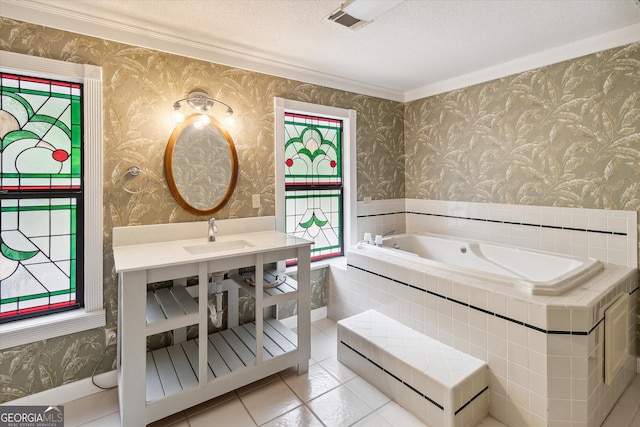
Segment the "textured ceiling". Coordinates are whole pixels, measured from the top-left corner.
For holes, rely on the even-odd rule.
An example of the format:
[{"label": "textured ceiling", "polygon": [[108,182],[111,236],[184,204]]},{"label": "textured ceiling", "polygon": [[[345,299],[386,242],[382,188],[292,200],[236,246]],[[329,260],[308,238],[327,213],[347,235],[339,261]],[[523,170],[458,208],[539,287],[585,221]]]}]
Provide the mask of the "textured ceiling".
[{"label": "textured ceiling", "polygon": [[[597,43],[588,43],[591,38],[623,30],[622,43],[640,40],[640,0],[406,0],[364,27],[354,31],[323,19],[342,4],[339,0],[0,0],[0,14],[21,18],[19,11],[30,9],[30,21],[64,29],[165,50],[268,73],[395,99],[406,99],[436,91],[441,83],[475,74],[546,52],[564,50],[552,57],[551,61],[566,59],[603,48]],[[572,49],[571,45],[582,41],[580,48]],[[52,16],[49,20],[38,16]]]}]

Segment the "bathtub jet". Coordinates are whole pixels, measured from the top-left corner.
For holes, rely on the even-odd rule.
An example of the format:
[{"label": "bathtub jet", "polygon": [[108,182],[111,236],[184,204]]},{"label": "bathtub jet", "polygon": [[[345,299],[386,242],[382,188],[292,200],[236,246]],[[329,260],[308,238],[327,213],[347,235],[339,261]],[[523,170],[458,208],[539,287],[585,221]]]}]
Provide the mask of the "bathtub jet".
[{"label": "bathtub jet", "polygon": [[396,235],[384,238],[381,247],[361,243],[357,245],[358,249],[377,252],[385,256],[402,258],[413,262],[476,279],[500,284],[520,290],[532,295],[561,295],[585,282],[603,269],[603,265],[599,260],[591,258],[581,258],[547,252],[460,239],[455,237],[426,233]]}]

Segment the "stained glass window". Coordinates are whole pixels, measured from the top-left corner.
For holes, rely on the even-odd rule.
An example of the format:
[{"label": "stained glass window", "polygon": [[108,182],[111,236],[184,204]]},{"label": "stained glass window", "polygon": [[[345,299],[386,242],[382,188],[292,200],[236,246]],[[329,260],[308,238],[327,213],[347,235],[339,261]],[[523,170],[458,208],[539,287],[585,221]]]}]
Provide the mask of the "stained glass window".
[{"label": "stained glass window", "polygon": [[0,323],[80,307],[82,303],[81,271],[82,261],[82,209],[83,205],[82,178],[82,84],[4,73],[0,73],[0,214]]},{"label": "stained glass window", "polygon": [[295,236],[315,241],[311,248],[311,260],[343,255],[342,210],[343,188],[341,151],[342,121],[334,119],[290,113],[285,113],[285,146],[284,153],[285,175],[285,212],[286,232]]}]

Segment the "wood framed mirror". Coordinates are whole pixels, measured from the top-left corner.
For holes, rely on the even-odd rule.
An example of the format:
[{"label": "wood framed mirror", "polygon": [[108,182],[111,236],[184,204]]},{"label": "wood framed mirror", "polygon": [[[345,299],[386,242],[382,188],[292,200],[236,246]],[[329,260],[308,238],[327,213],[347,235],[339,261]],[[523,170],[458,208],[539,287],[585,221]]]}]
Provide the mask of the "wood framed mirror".
[{"label": "wood framed mirror", "polygon": [[213,213],[221,209],[229,200],[235,188],[238,171],[237,155],[232,138],[223,126],[214,119],[210,117],[210,124],[202,125],[199,121],[201,114],[196,114],[188,117],[174,129],[169,139],[165,153],[165,174],[171,193],[181,207],[192,213],[200,215],[205,215]]}]

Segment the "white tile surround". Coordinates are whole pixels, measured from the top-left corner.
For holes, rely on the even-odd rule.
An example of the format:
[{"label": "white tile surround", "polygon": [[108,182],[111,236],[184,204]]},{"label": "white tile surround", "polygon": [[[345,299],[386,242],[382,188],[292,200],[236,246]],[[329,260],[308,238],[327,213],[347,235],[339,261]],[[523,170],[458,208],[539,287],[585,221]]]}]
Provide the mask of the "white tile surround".
[{"label": "white tile surround", "polygon": [[420,420],[433,427],[474,427],[488,416],[487,367],[485,362],[422,334],[374,310],[368,310],[338,322],[338,360],[382,391],[394,401],[399,403]]},{"label": "white tile surround", "polygon": [[357,234],[360,239],[365,232],[383,234],[392,230],[411,232],[423,231],[539,250],[549,251],[574,256],[589,256],[605,262],[633,267],[638,267],[638,250],[637,241],[638,227],[636,211],[624,211],[495,204],[465,202],[407,199],[358,202],[357,211]]},{"label": "white tile surround", "polygon": [[369,258],[349,251],[347,271],[332,268],[329,295],[329,317],[336,320],[373,308],[423,333],[487,362],[489,366],[490,415],[510,426],[599,426],[634,376],[636,360],[630,355],[624,369],[611,386],[605,386],[602,378],[604,337],[603,311],[623,292],[631,293],[629,338],[635,350],[636,305],[638,298],[637,270],[630,271],[626,266],[637,268],[637,212],[480,204],[476,203],[411,200],[392,200],[380,202],[360,202],[358,208],[358,233],[381,234],[394,229],[400,232],[426,231],[573,255],[594,257],[608,263],[605,271],[588,284],[560,297],[526,297],[517,291],[470,281],[454,275],[433,273],[403,267],[401,262]]},{"label": "white tile surround", "polygon": [[[337,360],[335,343],[337,332],[337,324],[329,319],[322,319],[312,323],[312,358],[309,372],[302,376],[296,376],[288,370],[270,378],[155,422],[150,427],[243,426],[254,427],[259,425],[253,418],[268,411],[277,413],[277,417],[261,426],[319,426],[331,425],[372,427],[426,427],[400,406],[393,402]],[[64,399],[66,394],[60,387],[55,390],[57,399],[52,399],[50,394],[36,401],[23,404],[38,404],[47,405],[54,401],[64,402],[65,425],[88,427],[121,427],[117,393],[118,388],[93,394],[86,393],[84,397],[72,401]],[[640,427],[640,375],[638,373],[601,427]],[[336,418],[340,416],[352,416],[353,412],[339,411],[362,406],[366,407],[357,421],[349,423]],[[300,400],[299,406],[290,411],[292,395],[281,387],[274,389],[275,382],[285,384]],[[488,416],[477,427],[508,427]],[[270,399],[262,399],[267,394]]]}]

